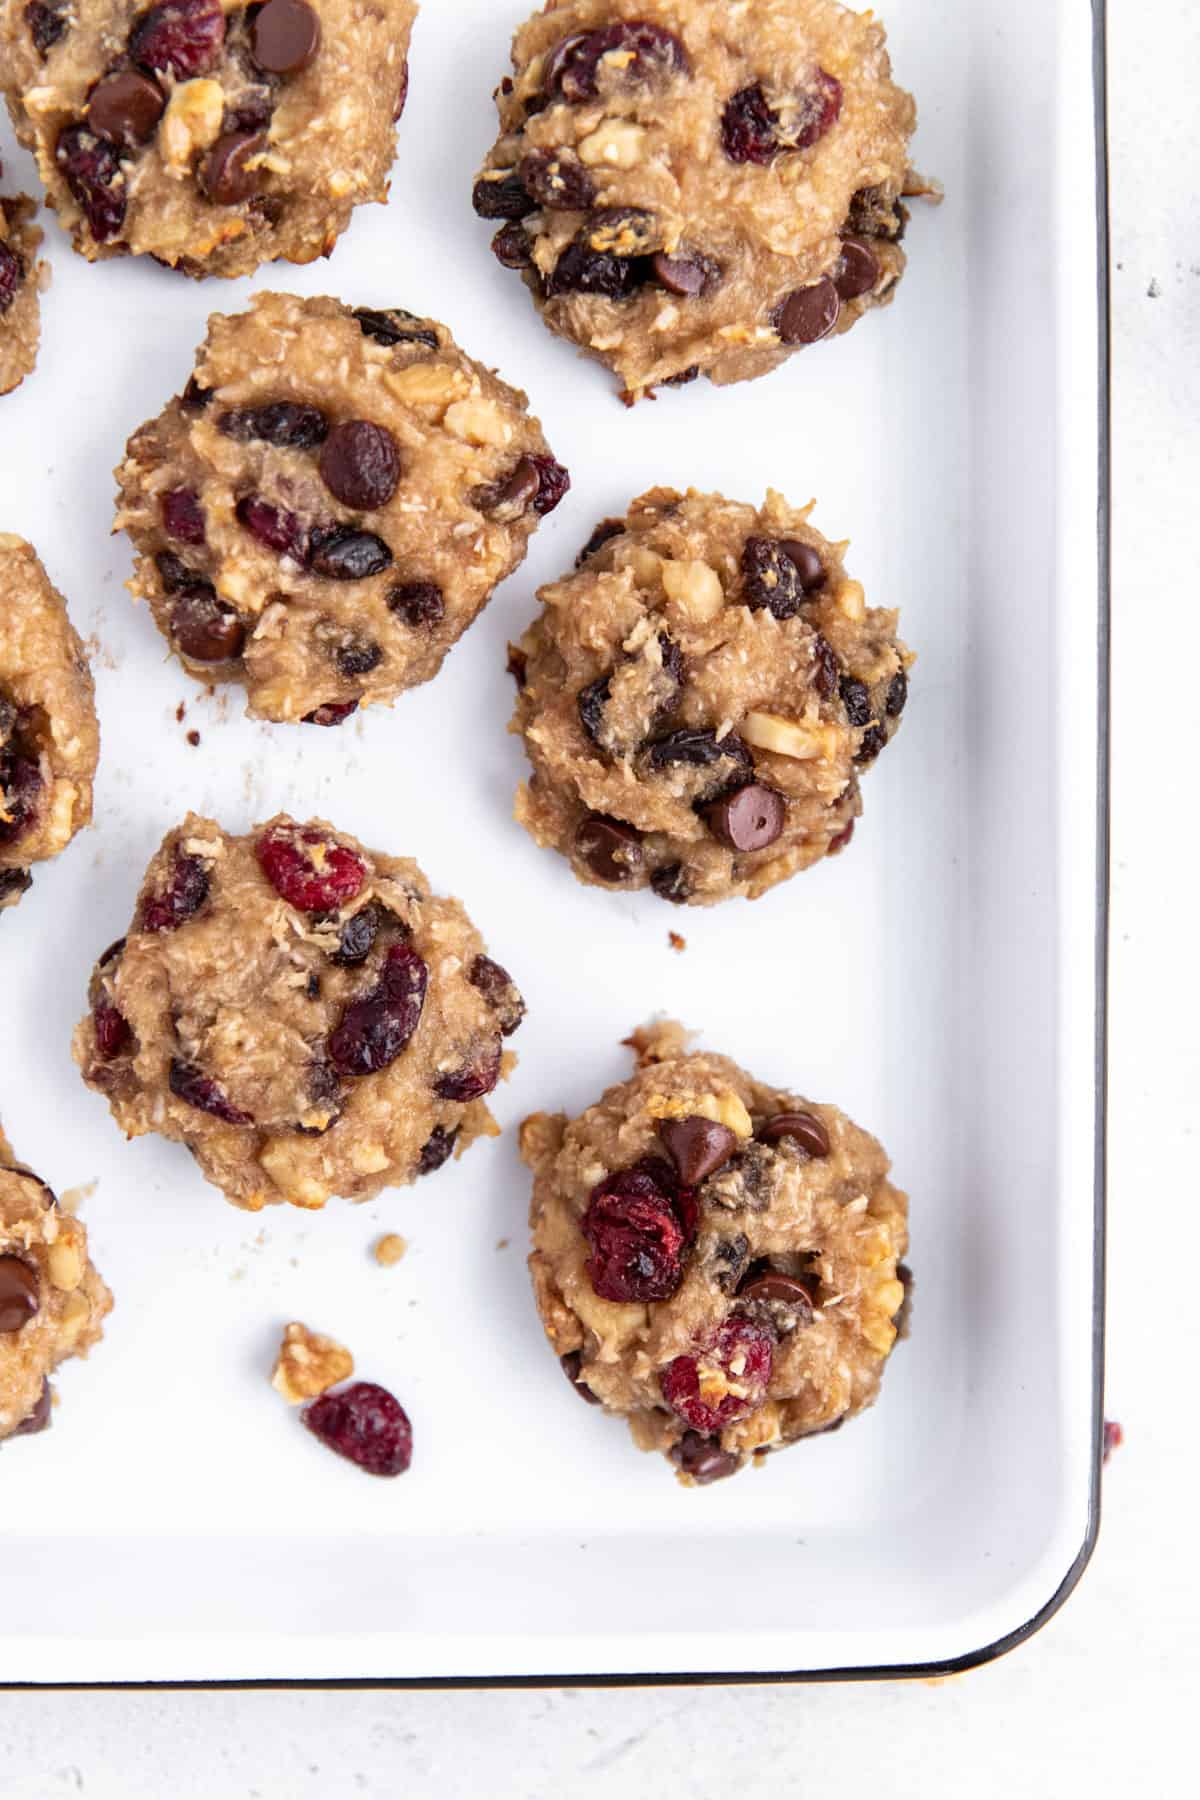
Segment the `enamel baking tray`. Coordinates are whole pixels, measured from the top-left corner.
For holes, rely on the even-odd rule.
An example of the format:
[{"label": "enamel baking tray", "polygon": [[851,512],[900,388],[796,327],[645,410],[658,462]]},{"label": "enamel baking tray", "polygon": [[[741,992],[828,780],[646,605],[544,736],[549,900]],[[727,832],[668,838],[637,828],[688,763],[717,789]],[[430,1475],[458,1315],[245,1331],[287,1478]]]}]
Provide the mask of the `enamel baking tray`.
[{"label": "enamel baking tray", "polygon": [[[626,412],[604,374],[545,333],[469,208],[471,177],[493,133],[490,97],[526,0],[425,0],[389,207],[364,209],[328,263],[261,271],[253,282],[192,284],[148,264],[84,265],[50,218],[41,368],[0,410],[1,526],[32,538],[93,649],[103,735],[95,824],[0,924],[0,1112],[19,1152],[60,1190],[87,1188],[82,1210],[117,1304],[101,1348],[63,1371],[53,1431],[0,1454],[0,1683],[662,1679],[945,1671],[993,1656],[1036,1628],[1079,1578],[1097,1533],[1106,808],[1106,424],[1102,17],[1083,0],[887,0],[895,68],[922,108],[914,158],[947,188],[942,208],[915,207],[908,274],[894,306],[763,380],[720,393],[702,382]],[[130,551],[110,534],[113,468],[129,432],[184,383],[207,315],[270,285],[433,313],[529,394],[574,487],[435,683],[337,732],[247,723],[235,691],[205,699],[124,592]],[[530,1002],[515,1079],[495,1097],[505,1134],[419,1186],[320,1214],[236,1212],[203,1182],[181,1146],[124,1139],[73,1069],[68,1046],[95,953],[124,930],[146,858],[188,805],[241,830],[278,809],[326,815],[368,843],[417,857],[437,888],[460,895]],[[578,1404],[543,1340],[523,1267],[528,1180],[516,1154],[516,1123],[535,1108],[579,1110],[630,1067],[618,1040],[655,1011],[678,1017],[766,1079],[835,1101],[884,1140],[911,1201],[916,1313],[872,1413],[726,1484],[686,1492],[611,1419]],[[534,587],[566,567],[595,521],[657,482],[808,500],[876,604],[896,604],[919,659],[903,732],[864,784],[866,812],[851,851],[757,901],[702,912],[584,888],[509,817],[521,761],[504,648],[532,616]],[[298,1317],[350,1344],[360,1373],[395,1388],[415,1422],[415,1463],[400,1482],[375,1482],[319,1448],[267,1384],[281,1325]],[[385,1272],[368,1253],[382,1228],[411,1240],[405,1262]],[[33,176],[5,126],[1,154],[23,187]]]}]

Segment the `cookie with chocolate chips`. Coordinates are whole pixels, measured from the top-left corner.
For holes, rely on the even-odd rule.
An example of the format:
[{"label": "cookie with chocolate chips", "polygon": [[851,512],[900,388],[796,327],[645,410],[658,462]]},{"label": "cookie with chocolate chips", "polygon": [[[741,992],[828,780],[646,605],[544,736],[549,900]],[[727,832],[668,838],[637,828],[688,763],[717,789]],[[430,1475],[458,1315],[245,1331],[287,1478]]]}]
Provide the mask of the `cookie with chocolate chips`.
[{"label": "cookie with chocolate chips", "polygon": [[897,636],[897,613],[868,607],[862,586],[845,573],[842,545],[829,542],[810,523],[811,506],[797,509],[773,492],[759,509],[711,495],[661,488],[639,497],[623,521],[604,520],[572,573],[538,591],[544,610],[514,650],[520,677],[513,729],[523,737],[533,774],[517,796],[516,815],[539,844],[565,854],[580,881],[616,889],[648,888],[670,903],[708,905],[735,896],[754,898],[847,844],[861,808],[859,778],[895,735],[906,703],[912,655]]},{"label": "cookie with chocolate chips", "polygon": [[434,1171],[476,1139],[498,1130],[484,1101],[516,1061],[503,1045],[524,1017],[524,1003],[508,972],[492,959],[459,901],[434,895],[416,863],[367,849],[322,821],[300,823],[281,815],[241,837],[226,833],[211,820],[191,815],[167,837],[148,869],[127,935],[103,953],[92,972],[88,1013],[76,1030],[73,1051],[87,1085],[107,1098],[115,1120],[130,1138],[152,1131],[187,1145],[203,1173],[233,1204],[251,1210],[283,1202],[315,1210],[336,1194],[360,1201]]},{"label": "cookie with chocolate chips", "polygon": [[239,316],[214,315],[184,393],[133,435],[120,468],[118,522],[139,552],[131,589],[148,602],[163,636],[198,680],[242,683],[252,717],[336,726],[362,706],[384,703],[436,674],[445,655],[524,556],[533,531],[568,491],[568,473],[554,458],[523,394],[462,352],[445,326],[394,307],[352,309],[339,301],[263,293]]},{"label": "cookie with chocolate chips", "polygon": [[703,1485],[735,1473],[753,1457],[838,1426],[874,1402],[906,1303],[907,1197],[888,1180],[889,1162],[879,1143],[836,1109],[763,1084],[726,1057],[687,1051],[687,1033],[666,1021],[632,1035],[636,1072],[575,1119],[537,1113],[521,1127],[521,1152],[533,1172],[531,1272],[535,1299],[549,1342],[579,1395],[627,1419],[638,1448],[665,1453],[685,1485]]},{"label": "cookie with chocolate chips", "polygon": [[849,329],[866,312],[891,301],[904,270],[905,196],[937,191],[911,170],[908,147],[917,116],[911,96],[893,82],[882,24],[829,0],[770,0],[731,8],[724,0],[553,0],[515,33],[511,73],[496,91],[501,133],[473,187],[474,210],[498,226],[492,248],[503,267],[519,272],[549,328],[613,370],[629,403],[662,384],[683,385],[703,373],[723,385],[765,374],[800,348]]},{"label": "cookie with chocolate chips", "polygon": [[85,1357],[101,1337],[103,1319],[112,1308],[112,1297],[89,1258],[87,1232],[80,1220],[61,1210],[51,1189],[16,1158],[0,1129],[0,1440],[39,1433],[50,1426],[52,1398],[49,1375],[69,1357]]},{"label": "cookie with chocolate chips", "polygon": [[51,204],[87,259],[147,254],[190,275],[244,276],[273,258],[303,263],[330,252],[358,204],[385,199],[398,119],[407,93],[409,39],[417,7],[412,0],[272,0],[244,7],[217,0],[102,0],[84,7],[66,0],[0,0],[0,78],[20,141],[35,153]]}]

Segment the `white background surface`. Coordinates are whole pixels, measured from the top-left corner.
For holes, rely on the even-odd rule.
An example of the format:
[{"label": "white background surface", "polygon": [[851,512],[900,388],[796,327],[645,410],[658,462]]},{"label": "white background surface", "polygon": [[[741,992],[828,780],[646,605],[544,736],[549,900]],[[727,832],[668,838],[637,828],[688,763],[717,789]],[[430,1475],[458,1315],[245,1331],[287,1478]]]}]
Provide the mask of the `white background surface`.
[{"label": "white background surface", "polygon": [[1197,1582],[1192,1551],[1197,1455],[1189,1357],[1197,1338],[1187,1272],[1194,1262],[1196,1182],[1185,1156],[1194,1147],[1199,1040],[1194,959],[1178,947],[1194,916],[1191,782],[1196,724],[1185,664],[1200,554],[1195,417],[1200,394],[1200,244],[1187,175],[1175,173],[1192,133],[1200,28],[1184,0],[1133,9],[1117,0],[1111,22],[1116,390],[1115,737],[1109,1413],[1124,1420],[1129,1440],[1108,1471],[1101,1545],[1078,1594],[1037,1639],[996,1666],[938,1686],[584,1693],[0,1694],[0,1791],[21,1800],[81,1792],[104,1799],[342,1796],[407,1792],[507,1797],[654,1792],[687,1796],[803,1794],[836,1784],[843,1795],[925,1796],[963,1787],[976,1800],[1024,1794],[1160,1792],[1191,1733],[1197,1662]]}]

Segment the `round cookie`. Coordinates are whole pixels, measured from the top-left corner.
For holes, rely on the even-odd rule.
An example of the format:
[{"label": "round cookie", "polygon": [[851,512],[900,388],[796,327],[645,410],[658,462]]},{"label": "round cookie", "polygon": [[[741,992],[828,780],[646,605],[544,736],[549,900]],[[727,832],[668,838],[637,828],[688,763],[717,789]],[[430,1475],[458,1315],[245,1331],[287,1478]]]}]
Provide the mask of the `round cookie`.
[{"label": "round cookie", "polygon": [[523,395],[461,352],[444,325],[397,310],[351,309],[338,301],[265,293],[243,315],[214,317],[185,392],[133,435],[120,468],[117,525],[127,530],[139,555],[130,589],[148,600],[159,628],[197,679],[243,682],[251,715],[274,720],[339,724],[361,704],[384,702],[435,675],[444,656],[523,557],[540,518],[556,506],[569,486],[567,472],[553,458]]},{"label": "round cookie", "polygon": [[407,91],[407,50],[416,7],[411,0],[274,0],[249,8],[223,0],[101,0],[83,7],[66,0],[0,0],[0,77],[20,141],[35,152],[50,202],[87,259],[145,253],[190,275],[243,276],[276,257],[301,264],[330,253],[358,203],[385,199],[398,119]]},{"label": "round cookie", "polygon": [[92,786],[100,750],[92,677],[82,643],[70,623],[63,598],[51,584],[32,546],[14,534],[0,532],[0,606],[4,621],[0,636],[0,909],[15,903],[30,885],[30,864],[56,856],[92,817]]},{"label": "round cookie", "polygon": [[512,729],[522,734],[534,774],[517,795],[516,816],[538,843],[567,855],[579,880],[609,887],[646,887],[670,902],[708,905],[736,895],[754,898],[848,842],[861,807],[859,777],[899,729],[913,656],[896,637],[898,614],[866,607],[862,585],[846,577],[842,545],[831,544],[808,523],[811,505],[797,510],[772,491],[761,510],[716,496],[659,488],[635,500],[625,520],[603,520],[581,553],[574,573],[539,590],[544,612],[509,655],[520,688]]},{"label": "round cookie", "polygon": [[24,196],[0,196],[0,397],[16,389],[35,366],[40,337],[40,308],[39,281],[47,266],[37,262],[37,251],[44,235],[32,222],[37,210],[35,202]]},{"label": "round cookie", "polygon": [[531,1275],[537,1306],[550,1342],[581,1397],[627,1417],[637,1446],[666,1453],[686,1486],[732,1475],[752,1457],[840,1425],[874,1401],[888,1356],[905,1321],[909,1273],[899,1261],[907,1247],[907,1198],[888,1181],[889,1161],[878,1143],[836,1109],[765,1085],[723,1056],[688,1053],[682,1027],[668,1021],[633,1035],[637,1072],[574,1120],[538,1113],[521,1127],[521,1153],[533,1171]]},{"label": "round cookie", "polygon": [[106,1096],[116,1121],[130,1138],[152,1131],[187,1144],[203,1173],[236,1205],[252,1210],[284,1201],[313,1210],[335,1194],[361,1201],[440,1168],[453,1152],[498,1129],[483,1101],[514,1063],[501,1041],[520,1025],[525,1005],[506,972],[487,957],[482,939],[458,901],[433,895],[415,863],[368,850],[320,820],[301,825],[282,815],[238,838],[191,814],[165,841],[149,865],[129,932],[102,956],[92,976],[89,1013],[76,1030],[73,1050],[86,1084]]},{"label": "round cookie", "polygon": [[40,1432],[50,1425],[52,1397],[48,1377],[67,1357],[85,1356],[102,1335],[102,1321],[112,1306],[112,1296],[89,1259],[86,1230],[80,1221],[61,1211],[50,1187],[14,1159],[11,1147],[0,1129],[0,1439]]},{"label": "round cookie", "polygon": [[765,374],[802,346],[850,328],[866,311],[890,301],[905,267],[903,195],[936,191],[910,170],[908,145],[917,116],[911,96],[894,84],[881,23],[825,0],[551,0],[513,39],[513,70],[496,94],[502,132],[474,186],[475,211],[500,223],[492,248],[503,266],[519,271],[548,327],[615,371],[628,403],[662,383],[682,384],[703,373],[721,385]]}]

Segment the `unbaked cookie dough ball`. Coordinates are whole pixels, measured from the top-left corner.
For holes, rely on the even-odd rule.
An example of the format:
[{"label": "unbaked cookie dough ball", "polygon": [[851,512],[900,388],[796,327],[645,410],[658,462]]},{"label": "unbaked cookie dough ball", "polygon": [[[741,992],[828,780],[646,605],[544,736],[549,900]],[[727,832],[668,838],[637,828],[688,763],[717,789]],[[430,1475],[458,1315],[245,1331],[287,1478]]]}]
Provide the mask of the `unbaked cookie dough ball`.
[{"label": "unbaked cookie dough ball", "polygon": [[39,280],[47,265],[37,262],[37,251],[44,235],[32,222],[37,210],[35,202],[24,196],[0,196],[0,397],[16,389],[35,366],[40,336],[40,309]]},{"label": "unbaked cookie dough ball", "polygon": [[80,1221],[61,1210],[51,1189],[16,1159],[4,1134],[0,1129],[0,1439],[41,1432],[51,1424],[52,1395],[48,1377],[67,1357],[85,1356],[102,1335],[102,1321],[112,1306],[112,1296],[89,1259],[86,1229]]},{"label": "unbaked cookie dough ball", "polygon": [[245,6],[224,0],[97,0],[84,6],[73,0],[0,0],[0,78],[20,141],[35,152],[51,204],[87,259],[145,253],[190,275],[244,276],[272,258],[304,263],[330,253],[358,203],[385,200],[397,120],[406,98],[408,42],[417,7],[409,0],[277,0]]},{"label": "unbaked cookie dough ball", "polygon": [[522,735],[534,773],[517,795],[516,816],[539,844],[567,855],[579,880],[613,888],[650,887],[664,900],[705,906],[738,895],[753,898],[848,843],[861,807],[858,779],[896,733],[907,698],[911,653],[896,637],[898,614],[867,607],[862,586],[845,574],[842,544],[831,544],[809,524],[811,505],[796,510],[772,491],[761,510],[713,495],[659,488],[636,499],[625,519],[603,520],[582,552],[574,573],[539,590],[543,614],[509,654],[520,688],[512,729]]},{"label": "unbaked cookie dough ball", "polygon": [[906,263],[900,244],[908,218],[900,196],[933,190],[910,169],[908,143],[917,119],[913,99],[893,83],[883,27],[871,12],[855,13],[831,0],[552,0],[514,36],[513,69],[496,94],[502,132],[474,186],[474,209],[499,225],[492,247],[503,266],[520,271],[547,326],[614,370],[630,403],[661,383],[682,384],[703,373],[722,385],[767,373],[798,348],[851,327],[867,310],[890,301]]},{"label": "unbaked cookie dough ball", "polygon": [[187,1145],[205,1175],[236,1205],[253,1211],[280,1201],[315,1210],[335,1194],[361,1201],[439,1169],[453,1153],[498,1130],[484,1101],[515,1061],[502,1045],[523,1019],[524,1003],[506,971],[488,957],[482,939],[457,900],[435,896],[415,863],[368,850],[320,820],[302,824],[280,815],[241,838],[191,814],[165,841],[149,865],[129,932],[101,956],[92,977],[89,1013],[76,1030],[73,1050],[86,1084],[107,1097],[115,1119],[129,1137],[153,1131]]},{"label": "unbaked cookie dough ball", "polygon": [[445,655],[524,556],[532,533],[570,486],[567,471],[554,460],[524,395],[462,352],[445,326],[398,309],[352,309],[338,301],[265,293],[243,315],[214,315],[186,391],[133,435],[120,468],[117,525],[127,530],[139,555],[131,591],[148,600],[160,630],[198,680],[242,682],[252,717],[337,725],[361,705],[385,702],[436,674]]},{"label": "unbaked cookie dough ball", "polygon": [[907,1198],[888,1181],[889,1160],[877,1142],[835,1108],[763,1084],[724,1056],[688,1053],[682,1027],[666,1022],[633,1035],[637,1072],[574,1120],[537,1113],[521,1127],[521,1152],[533,1171],[531,1274],[537,1306],[550,1343],[580,1396],[628,1419],[637,1446],[666,1453],[685,1484],[707,1483],[735,1473],[751,1458],[840,1425],[872,1403],[907,1310]]},{"label": "unbaked cookie dough ball", "polygon": [[51,584],[33,547],[17,535],[0,532],[0,910],[15,903],[31,884],[30,865],[57,855],[92,818],[93,781],[100,752],[92,677],[83,646],[69,620],[63,598]]}]

